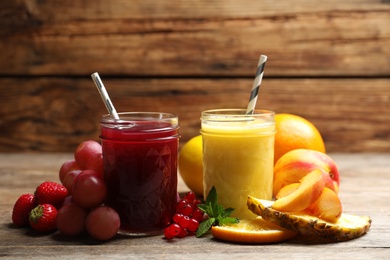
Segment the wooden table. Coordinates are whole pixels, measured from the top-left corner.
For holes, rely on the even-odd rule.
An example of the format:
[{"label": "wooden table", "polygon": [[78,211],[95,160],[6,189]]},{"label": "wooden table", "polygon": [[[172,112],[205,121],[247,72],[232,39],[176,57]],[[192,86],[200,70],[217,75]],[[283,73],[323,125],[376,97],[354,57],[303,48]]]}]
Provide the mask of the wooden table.
[{"label": "wooden table", "polygon": [[[70,239],[62,236],[58,233],[47,235],[38,235],[28,229],[16,229],[11,222],[11,215],[13,204],[21,193],[33,192],[36,186],[46,180],[58,181],[58,171],[61,164],[72,156],[71,154],[0,154],[0,255],[1,259],[98,259],[102,258],[117,259],[131,259],[135,258],[152,259],[234,259],[242,258],[251,259],[316,259],[390,259],[390,154],[330,154],[338,165],[341,175],[340,197],[343,203],[344,212],[355,214],[372,216],[372,223],[371,230],[365,236],[348,242],[321,244],[299,237],[284,243],[268,245],[245,245],[226,243],[215,240],[209,235],[204,238],[190,237],[168,241],[161,236],[138,238],[119,237],[104,243],[97,243],[88,237],[74,238]],[[181,193],[188,190],[180,178],[178,188]]]}]

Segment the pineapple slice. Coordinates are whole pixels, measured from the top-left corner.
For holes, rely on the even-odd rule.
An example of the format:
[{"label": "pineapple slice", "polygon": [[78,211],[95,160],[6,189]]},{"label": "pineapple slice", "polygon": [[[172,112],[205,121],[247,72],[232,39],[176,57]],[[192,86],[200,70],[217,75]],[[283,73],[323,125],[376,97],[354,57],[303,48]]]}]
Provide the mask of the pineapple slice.
[{"label": "pineapple slice", "polygon": [[249,209],[254,213],[262,217],[263,219],[298,233],[305,236],[316,236],[334,241],[345,241],[357,238],[367,233],[370,228],[372,220],[367,216],[357,216],[343,213],[339,219],[334,223],[328,222],[316,217],[301,213],[284,212],[278,211],[272,208],[274,201],[263,200],[248,196],[247,204]]}]

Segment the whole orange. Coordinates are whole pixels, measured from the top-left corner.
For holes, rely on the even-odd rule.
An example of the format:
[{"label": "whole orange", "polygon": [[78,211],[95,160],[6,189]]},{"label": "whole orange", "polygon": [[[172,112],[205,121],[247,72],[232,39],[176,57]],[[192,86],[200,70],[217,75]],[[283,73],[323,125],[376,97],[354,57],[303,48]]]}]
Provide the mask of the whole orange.
[{"label": "whole orange", "polygon": [[275,114],[275,126],[276,128],[275,141],[274,162],[276,163],[279,158],[283,155],[289,151],[302,148],[307,149],[316,150],[325,153],[325,145],[322,137],[318,129],[311,122],[304,118],[297,115],[283,113],[281,114]]}]

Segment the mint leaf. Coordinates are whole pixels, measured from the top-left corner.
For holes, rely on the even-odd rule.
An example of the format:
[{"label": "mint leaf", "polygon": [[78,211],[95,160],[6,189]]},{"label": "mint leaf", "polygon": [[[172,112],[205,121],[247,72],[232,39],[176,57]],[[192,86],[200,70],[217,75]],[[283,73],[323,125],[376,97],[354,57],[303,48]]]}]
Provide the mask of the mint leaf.
[{"label": "mint leaf", "polygon": [[220,215],[223,217],[229,217],[231,215],[234,210],[233,208],[226,208],[228,209],[224,209],[223,212],[222,211]]},{"label": "mint leaf", "polygon": [[209,207],[207,206],[209,205],[203,204],[199,204],[197,205],[199,209],[203,211],[205,213],[207,213]]},{"label": "mint leaf", "polygon": [[226,217],[224,218],[218,219],[218,225],[230,224],[237,223],[240,221],[236,218],[230,217]]},{"label": "mint leaf", "polygon": [[216,205],[217,203],[217,195],[215,187],[213,186],[209,192],[206,199],[205,203],[207,204]]},{"label": "mint leaf", "polygon": [[208,232],[208,231],[215,222],[215,218],[210,218],[206,220],[202,222],[201,222],[198,228],[196,233],[196,237],[200,237],[204,234]]},{"label": "mint leaf", "polygon": [[211,204],[198,204],[198,208],[202,210],[203,212],[209,216],[214,216],[213,211]]},{"label": "mint leaf", "polygon": [[213,208],[214,216],[215,217],[222,217],[223,213],[225,210],[225,208],[221,205],[217,203],[218,204],[215,204]]},{"label": "mint leaf", "polygon": [[230,216],[234,209],[230,208],[225,209],[222,205],[218,204],[218,199],[216,190],[214,186],[213,186],[208,194],[204,204],[198,204],[198,208],[208,215],[210,218],[200,223],[195,237],[200,237],[204,234],[214,225],[221,225],[229,223],[237,223],[240,221],[236,218],[230,217]]}]

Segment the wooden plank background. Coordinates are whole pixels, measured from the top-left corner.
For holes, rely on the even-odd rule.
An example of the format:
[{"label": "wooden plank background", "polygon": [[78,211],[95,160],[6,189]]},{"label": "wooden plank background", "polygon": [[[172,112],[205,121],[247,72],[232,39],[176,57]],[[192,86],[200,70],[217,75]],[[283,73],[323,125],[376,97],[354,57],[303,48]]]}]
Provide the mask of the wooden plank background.
[{"label": "wooden plank background", "polygon": [[83,140],[99,138],[99,117],[107,112],[89,75],[95,71],[99,72],[118,111],[164,111],[178,114],[180,119],[182,143],[200,132],[199,116],[202,110],[214,108],[246,107],[260,53],[269,56],[257,107],[301,115],[310,120],[318,127],[324,138],[328,152],[390,152],[390,2],[386,0],[274,1],[258,0],[236,1],[177,0],[173,1],[123,1],[83,0],[77,1],[1,0],[0,5],[0,152],[29,151],[70,152]]}]

